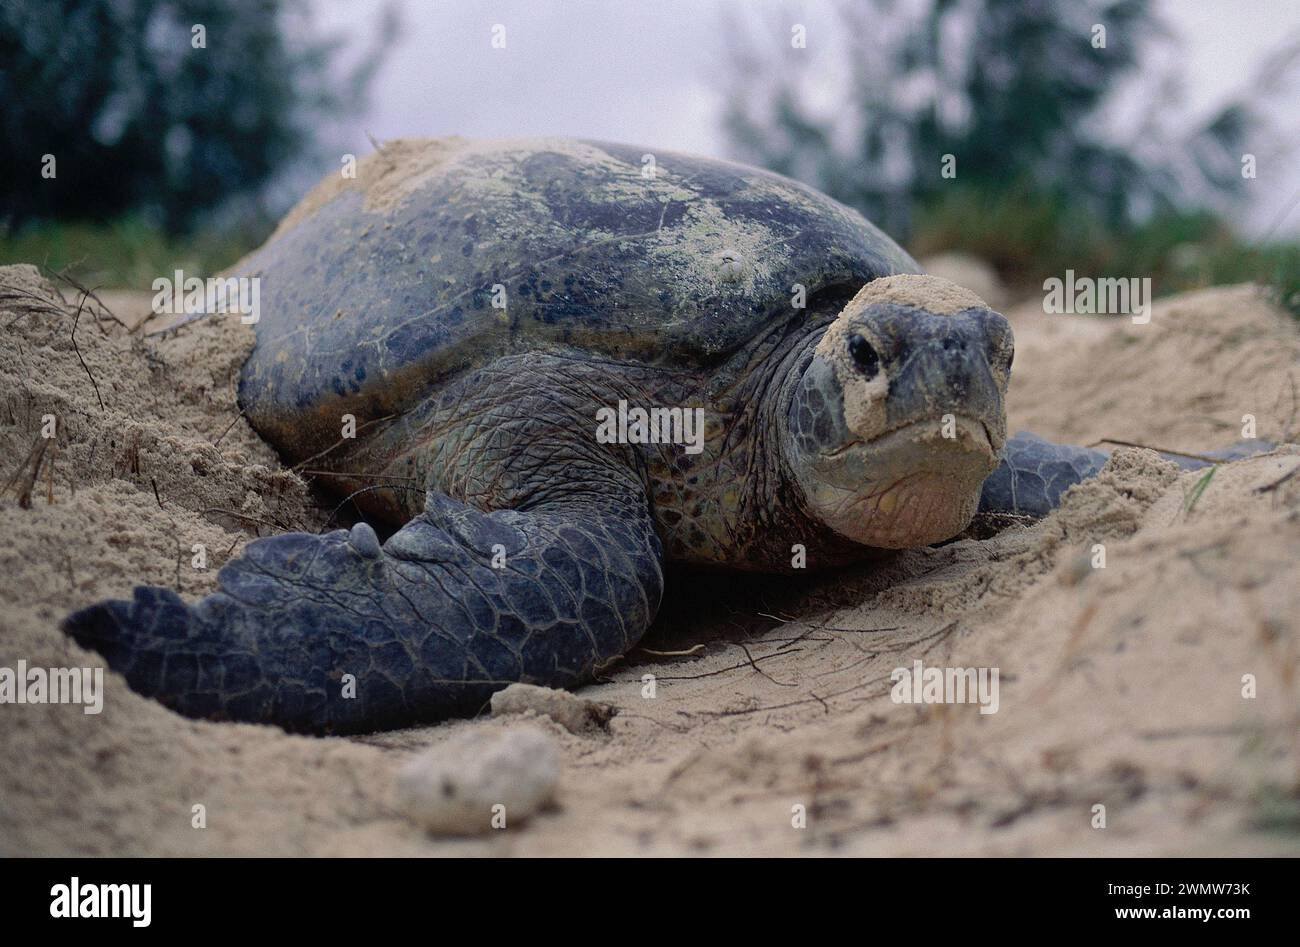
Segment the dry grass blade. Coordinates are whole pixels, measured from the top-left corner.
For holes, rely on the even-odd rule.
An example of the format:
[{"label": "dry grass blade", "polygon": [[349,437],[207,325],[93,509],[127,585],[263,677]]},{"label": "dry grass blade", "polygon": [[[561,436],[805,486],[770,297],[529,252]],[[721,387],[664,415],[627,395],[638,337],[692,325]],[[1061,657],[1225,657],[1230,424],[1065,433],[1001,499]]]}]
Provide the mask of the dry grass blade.
[{"label": "dry grass blade", "polygon": [[1221,458],[1217,458],[1206,455],[1166,449],[1146,444],[1110,438],[1102,438],[1087,446],[1094,447],[1105,444],[1151,450],[1163,454],[1167,454],[1197,460],[1216,465],[1226,462]]},{"label": "dry grass blade", "polygon": [[[82,293],[83,297],[87,296],[95,301],[103,315],[115,322],[129,333],[134,331],[109,308],[96,293],[96,289],[89,289],[82,284],[68,273],[66,266],[63,271],[56,271],[46,270],[50,275],[65,282],[74,289]],[[95,317],[98,326],[100,317],[97,313]]]},{"label": "dry grass blade", "polygon": [[44,460],[45,453],[50,443],[50,439],[41,437],[35,451],[35,456],[31,463],[29,471],[23,481],[19,492],[18,501],[20,507],[24,509],[31,509],[31,496],[33,488]]},{"label": "dry grass blade", "polygon": [[80,316],[87,296],[83,293],[78,305],[70,336],[74,350],[94,389],[102,412],[106,410],[98,384],[85,361],[77,343],[75,335]]}]

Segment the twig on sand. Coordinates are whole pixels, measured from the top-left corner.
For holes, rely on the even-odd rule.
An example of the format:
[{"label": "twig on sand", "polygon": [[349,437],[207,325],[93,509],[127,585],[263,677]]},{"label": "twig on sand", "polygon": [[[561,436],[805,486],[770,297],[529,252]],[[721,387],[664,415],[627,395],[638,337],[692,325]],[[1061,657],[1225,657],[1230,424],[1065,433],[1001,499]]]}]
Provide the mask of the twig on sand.
[{"label": "twig on sand", "polygon": [[45,453],[50,443],[50,438],[41,438],[35,450],[35,456],[31,464],[29,473],[24,479],[19,492],[18,501],[20,507],[28,510],[31,506],[31,493],[43,462]]},{"label": "twig on sand", "polygon": [[407,476],[344,471],[306,470],[295,471],[304,476],[346,477],[355,479],[388,480],[406,481],[414,483],[419,482],[421,478]]},{"label": "twig on sand", "polygon": [[776,686],[789,687],[797,686],[797,682],[782,682],[778,681],[765,671],[759,668],[754,657],[747,646],[742,642],[737,642],[738,646],[744,651],[749,665],[757,673],[761,675]]},{"label": "twig on sand", "polygon": [[1030,705],[1041,704],[1059,684],[1059,676],[1065,674],[1077,656],[1086,631],[1094,619],[1100,607],[1100,603],[1095,601],[1083,608],[1071,626],[1054,671],[1041,685],[1030,694],[1029,701]]},{"label": "twig on sand", "polygon": [[[94,300],[104,314],[115,322],[129,333],[136,331],[124,323],[101,299],[96,292],[99,287],[92,289],[87,288],[67,272],[68,266],[59,271],[47,270],[52,276],[65,282],[78,291]],[[96,314],[96,324],[99,325],[100,319]],[[101,332],[103,332],[102,326],[100,326]]]},{"label": "twig on sand", "polygon": [[84,292],[78,305],[70,335],[73,347],[78,359],[89,378],[95,391],[102,413],[106,410],[98,384],[82,356],[75,337],[76,328],[86,299]]},{"label": "twig on sand", "polygon": [[753,667],[757,671],[756,662],[800,652],[801,648],[789,648],[774,652],[734,664],[726,667],[691,675],[657,676],[658,681],[673,681],[694,680],[717,676],[735,670],[747,667]]},{"label": "twig on sand", "polygon": [[817,624],[804,620],[792,618],[784,618],[770,613],[758,612],[759,616],[769,618],[784,623],[793,623],[806,625],[812,630],[817,630],[860,634],[899,630],[903,626],[887,626],[876,628],[857,629]]},{"label": "twig on sand", "polygon": [[212,507],[199,511],[199,515],[206,515],[210,513],[214,513],[233,517],[251,522],[260,526],[277,529],[281,531],[291,531],[291,526],[273,521],[269,522],[247,514],[222,508]]},{"label": "twig on sand", "polygon": [[[881,682],[887,682],[891,679],[887,675],[877,679],[857,683],[849,687],[822,696],[818,695],[779,704],[732,710],[712,711],[700,711],[701,716],[718,718],[743,716],[784,709],[811,703],[821,704],[825,708],[829,707],[827,701],[865,688]],[[880,696],[889,692],[889,687],[883,691]]]},{"label": "twig on sand", "polygon": [[0,495],[7,493],[10,487],[17,481],[19,476],[26,470],[29,462],[44,439],[39,433],[26,455],[0,490]]},{"label": "twig on sand", "polygon": [[1146,444],[1111,438],[1102,438],[1086,446],[1094,447],[1104,444],[1152,450],[1158,453],[1166,454],[1193,459],[1216,465],[1227,463],[1228,459],[1211,457],[1207,455],[1166,449]]},{"label": "twig on sand", "polygon": [[669,651],[663,651],[642,647],[634,649],[638,652],[657,658],[692,657],[704,652],[705,644],[697,644],[688,649]]},{"label": "twig on sand", "polygon": [[1254,493],[1264,493],[1274,491],[1283,484],[1293,478],[1300,470],[1300,465],[1298,465],[1276,480],[1264,485],[1255,488]]},{"label": "twig on sand", "polygon": [[4,291],[0,291],[0,302],[5,302],[13,300],[24,300],[24,306],[23,310],[13,307],[16,314],[14,319],[7,323],[6,327],[11,327],[22,314],[40,311],[56,315],[66,315],[66,310],[46,298],[19,287],[7,286]]},{"label": "twig on sand", "polygon": [[218,437],[213,443],[214,447],[218,446],[222,440],[244,415],[244,411],[242,408],[237,415]]}]

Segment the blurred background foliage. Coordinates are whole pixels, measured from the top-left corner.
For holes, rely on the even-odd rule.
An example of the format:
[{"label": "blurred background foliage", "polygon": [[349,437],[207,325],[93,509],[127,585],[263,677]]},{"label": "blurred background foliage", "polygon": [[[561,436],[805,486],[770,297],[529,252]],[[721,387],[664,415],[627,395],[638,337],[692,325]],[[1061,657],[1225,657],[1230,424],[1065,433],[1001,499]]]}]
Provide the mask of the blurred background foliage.
[{"label": "blurred background foliage", "polygon": [[[856,207],[920,257],[959,250],[989,262],[1012,287],[1027,293],[1069,268],[1088,276],[1152,276],[1157,292],[1252,279],[1270,284],[1290,309],[1300,314],[1300,246],[1271,239],[1243,240],[1231,223],[1253,183],[1241,174],[1243,153],[1271,164],[1296,160],[1295,148],[1264,118],[1300,65],[1300,42],[1282,43],[1214,113],[1191,124],[1179,107],[1183,63],[1150,0],[829,0],[842,26],[831,49],[793,50],[789,12],[738,3],[718,41],[728,43],[720,137],[735,156],[805,181]],[[393,7],[384,7],[367,47],[315,34],[309,0],[3,0],[0,20],[0,263],[24,261],[71,269],[88,284],[139,287],[176,268],[214,273],[256,245],[306,184],[301,170],[335,163],[343,150],[330,130],[366,111],[369,85],[399,29]],[[57,155],[58,178],[36,182],[34,161],[46,153]],[[191,46],[196,22],[207,28],[206,49]],[[941,174],[945,154],[955,159],[955,178]],[[1105,25],[1105,46],[1094,46],[1094,24]],[[1278,224],[1296,207],[1279,199]]]},{"label": "blurred background foliage", "polygon": [[[1243,157],[1294,162],[1296,143],[1281,141],[1264,117],[1268,97],[1285,94],[1300,62],[1300,42],[1283,43],[1214,114],[1191,127],[1175,120],[1183,76],[1177,55],[1161,57],[1159,45],[1169,37],[1148,0],[919,0],[840,0],[840,62],[830,64],[774,47],[772,36],[789,46],[790,26],[770,24],[760,42],[747,22],[734,21],[733,78],[723,125],[739,157],[813,184],[864,213],[922,257],[944,251],[965,251],[991,264],[1013,286],[1032,287],[1071,268],[1081,275],[1151,276],[1157,293],[1251,278],[1271,283],[1291,311],[1300,312],[1300,247],[1288,243],[1244,244],[1228,223],[1251,181],[1242,175]],[[1126,140],[1115,140],[1116,97],[1132,116]],[[1094,24],[1105,25],[1104,48],[1094,44]],[[955,177],[941,174],[946,155],[952,155]]]},{"label": "blurred background foliage", "polygon": [[[363,52],[354,66],[341,68],[344,41],[314,36],[307,5],[295,0],[5,0],[0,6],[0,169],[0,261],[46,262],[56,268],[72,264],[87,276],[129,286],[185,263],[204,273],[228,264],[265,236],[283,208],[276,192],[283,171],[324,143],[330,122],[364,109],[368,85],[398,25],[389,12],[376,47]],[[55,178],[36,178],[45,154],[55,156]],[[195,24],[203,26],[202,47],[197,47]]]}]

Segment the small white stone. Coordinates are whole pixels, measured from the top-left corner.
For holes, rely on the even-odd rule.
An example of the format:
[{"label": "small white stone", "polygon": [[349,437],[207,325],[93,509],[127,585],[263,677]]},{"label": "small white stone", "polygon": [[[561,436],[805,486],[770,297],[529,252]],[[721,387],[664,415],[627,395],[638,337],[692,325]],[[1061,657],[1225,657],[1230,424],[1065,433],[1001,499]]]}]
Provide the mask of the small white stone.
[{"label": "small white stone", "polygon": [[738,282],[743,279],[748,269],[746,261],[740,252],[734,249],[728,248],[720,255],[718,263],[718,271],[720,280],[724,282]]},{"label": "small white stone", "polygon": [[610,719],[619,711],[610,705],[581,698],[567,691],[514,682],[504,689],[495,693],[491,699],[491,713],[495,717],[514,714],[547,716],[573,734],[590,734],[607,731]]},{"label": "small white stone", "polygon": [[435,833],[466,835],[483,833],[499,826],[503,818],[506,829],[523,821],[553,799],[560,770],[559,750],[551,735],[535,727],[518,727],[501,733],[475,727],[421,753],[403,767],[397,778],[396,793],[399,808],[415,823]]}]

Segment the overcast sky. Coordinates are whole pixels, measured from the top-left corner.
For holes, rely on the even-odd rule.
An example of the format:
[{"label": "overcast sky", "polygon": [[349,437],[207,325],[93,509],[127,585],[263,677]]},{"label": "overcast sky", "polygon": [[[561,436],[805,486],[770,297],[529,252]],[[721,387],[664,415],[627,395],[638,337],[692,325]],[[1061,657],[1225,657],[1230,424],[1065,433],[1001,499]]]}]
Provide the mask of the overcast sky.
[{"label": "overcast sky", "polygon": [[[739,12],[756,25],[765,15],[806,25],[810,53],[819,42],[833,43],[837,26],[828,0],[398,0],[403,29],[372,87],[372,109],[345,132],[348,148],[367,153],[366,131],[380,139],[455,134],[484,137],[554,134],[615,140],[726,157],[728,144],[719,129],[720,83],[729,42],[726,12]],[[1157,6],[1187,57],[1185,94],[1189,115],[1205,114],[1238,89],[1268,52],[1300,30],[1300,0],[1163,0]],[[371,31],[385,0],[312,0],[317,24],[323,33],[362,38]],[[1300,189],[1300,167],[1260,167],[1250,228],[1257,232],[1273,221]],[[1300,137],[1300,103],[1294,95],[1277,117]],[[1300,207],[1287,216],[1280,231],[1300,234]],[[505,25],[506,50],[491,48],[493,24]]]}]

